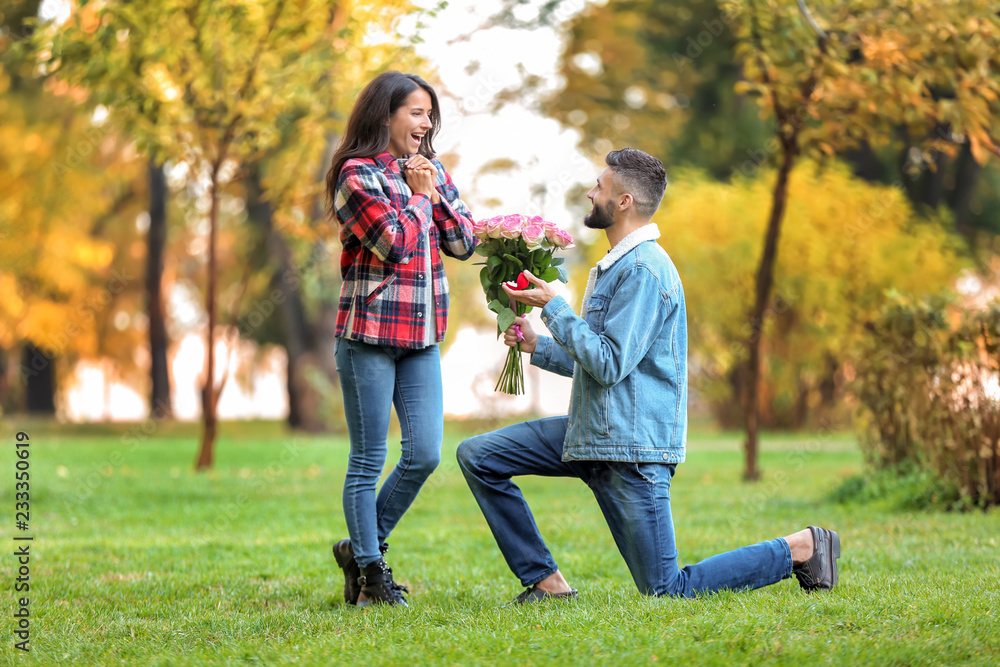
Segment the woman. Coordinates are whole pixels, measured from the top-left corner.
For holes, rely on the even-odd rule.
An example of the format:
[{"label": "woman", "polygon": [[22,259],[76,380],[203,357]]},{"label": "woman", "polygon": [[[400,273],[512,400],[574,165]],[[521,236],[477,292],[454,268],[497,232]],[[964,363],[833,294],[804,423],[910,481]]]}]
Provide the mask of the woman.
[{"label": "woman", "polygon": [[[476,244],[470,214],[441,163],[434,158],[433,139],[441,124],[436,92],[416,75],[387,71],[370,82],[357,100],[326,180],[331,211],[340,223],[342,286],[337,319],[335,351],[351,445],[343,502],[350,539],[341,540],[332,548],[338,564],[345,572],[345,601],[362,606],[373,603],[406,604],[403,587],[396,583],[383,558],[387,538],[439,461],[443,430],[443,403],[438,343],[444,338],[449,304],[448,286],[439,251],[462,260],[472,256]],[[376,486],[387,457],[387,436],[392,405],[402,429],[402,454],[397,464],[376,495]]]}]

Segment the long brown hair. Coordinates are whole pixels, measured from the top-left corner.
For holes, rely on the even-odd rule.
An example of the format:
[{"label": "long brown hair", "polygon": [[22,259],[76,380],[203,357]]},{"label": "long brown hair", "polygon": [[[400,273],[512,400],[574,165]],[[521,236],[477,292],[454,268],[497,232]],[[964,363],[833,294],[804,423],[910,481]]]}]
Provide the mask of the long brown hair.
[{"label": "long brown hair", "polygon": [[408,96],[419,87],[428,93],[432,101],[430,116],[432,127],[423,137],[418,153],[430,159],[436,155],[431,142],[441,125],[440,113],[437,96],[432,87],[418,76],[395,71],[388,71],[379,75],[368,84],[357,99],[348,121],[345,133],[332,159],[332,164],[326,178],[328,213],[333,218],[336,212],[335,202],[338,178],[345,162],[352,158],[377,156],[388,149],[390,138],[390,131],[387,121],[405,102]]}]

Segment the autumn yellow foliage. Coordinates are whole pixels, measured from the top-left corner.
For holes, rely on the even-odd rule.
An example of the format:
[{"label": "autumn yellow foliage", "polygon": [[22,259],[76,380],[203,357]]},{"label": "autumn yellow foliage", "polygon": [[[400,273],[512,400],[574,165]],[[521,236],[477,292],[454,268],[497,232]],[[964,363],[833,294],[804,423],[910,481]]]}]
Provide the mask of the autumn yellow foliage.
[{"label": "autumn yellow foliage", "polygon": [[120,146],[104,144],[110,135],[83,115],[75,114],[71,100],[50,95],[35,96],[5,94],[11,82],[8,72],[0,68],[0,117],[0,311],[0,348],[10,349],[22,341],[30,341],[50,354],[93,355],[97,350],[96,314],[105,315],[110,298],[103,298],[113,277],[114,243],[94,233],[95,221],[108,211],[114,198],[116,183],[135,174],[135,165],[121,159]]}]

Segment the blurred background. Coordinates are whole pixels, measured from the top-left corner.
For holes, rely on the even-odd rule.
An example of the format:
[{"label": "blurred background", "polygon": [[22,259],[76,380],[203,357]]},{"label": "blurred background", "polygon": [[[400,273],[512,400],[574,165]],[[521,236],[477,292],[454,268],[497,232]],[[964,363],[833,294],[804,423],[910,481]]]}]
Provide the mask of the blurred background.
[{"label": "blurred background", "polygon": [[[873,458],[891,463],[929,442],[976,471],[976,483],[1000,489],[996,299],[1000,293],[1000,60],[1000,9],[995,2],[876,2],[491,0],[478,2],[220,1],[147,3],[7,0],[0,9],[0,403],[5,421],[27,412],[66,422],[222,419],[268,419],[311,432],[345,432],[331,347],[340,276],[337,226],[323,216],[323,178],[354,99],[371,77],[389,68],[418,73],[437,87],[444,125],[435,146],[476,218],[519,212],[552,220],[577,236],[577,247],[566,253],[571,280],[564,293],[578,307],[588,269],[607,251],[604,239],[581,226],[590,188],[612,148],[638,147],[662,159],[672,182],[655,221],[684,282],[690,313],[691,414],[699,425],[747,430],[749,478],[757,430],[858,429]],[[451,320],[443,351],[446,414],[458,419],[563,413],[569,400],[569,381],[529,371],[526,396],[508,397],[492,391],[504,356],[473,265],[450,260]]]}]

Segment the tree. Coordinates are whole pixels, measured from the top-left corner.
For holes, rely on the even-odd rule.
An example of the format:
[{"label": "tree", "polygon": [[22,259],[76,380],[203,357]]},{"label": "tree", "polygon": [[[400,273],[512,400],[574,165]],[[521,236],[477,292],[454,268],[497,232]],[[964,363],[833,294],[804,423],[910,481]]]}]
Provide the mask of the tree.
[{"label": "tree", "polygon": [[746,407],[745,477],[751,481],[760,477],[757,463],[761,334],[772,289],[780,234],[788,197],[789,179],[796,157],[802,153],[833,155],[835,151],[864,141],[883,141],[901,123],[929,150],[955,153],[951,135],[963,135],[976,161],[984,164],[989,153],[999,152],[994,135],[1000,89],[1000,52],[996,48],[1000,27],[988,0],[935,4],[912,1],[888,7],[876,0],[815,3],[825,27],[821,27],[802,0],[794,7],[776,0],[749,0],[743,12],[743,2],[726,2],[727,11],[739,14],[737,52],[749,82],[738,84],[739,92],[757,91],[762,111],[774,117],[779,162],[761,256],[756,273],[754,303],[749,316],[751,332],[746,341],[749,356]]},{"label": "tree", "polygon": [[566,84],[542,103],[543,111],[581,132],[581,148],[600,158],[612,149],[631,144],[661,158],[670,170],[683,166],[697,166],[708,170],[718,179],[728,179],[735,165],[764,142],[766,129],[751,101],[732,88],[743,76],[732,55],[737,40],[731,26],[735,17],[721,11],[716,0],[669,3],[652,0],[629,0],[589,6],[568,23],[566,45],[561,56],[559,72]]},{"label": "tree", "polygon": [[375,6],[345,1],[334,5],[316,0],[266,0],[247,4],[208,0],[194,4],[170,0],[156,3],[102,3],[83,1],[67,22],[36,33],[40,65],[59,79],[85,86],[99,102],[128,116],[130,132],[141,149],[161,159],[189,163],[194,174],[205,182],[209,197],[205,308],[207,315],[207,362],[202,396],[203,430],[196,468],[212,467],[217,427],[216,410],[221,387],[216,379],[217,251],[220,192],[242,176],[242,169],[272,153],[287,130],[308,137],[325,119],[344,83],[330,73],[340,67],[349,89],[353,72],[371,68],[367,58],[378,60],[385,48],[352,49],[374,30],[391,31],[399,17],[412,8],[405,0]]},{"label": "tree", "polygon": [[[0,202],[0,345],[0,349],[15,351],[11,359],[19,358],[18,381],[8,390],[22,393],[27,409],[51,414],[56,406],[55,388],[78,360],[107,354],[123,365],[131,363],[131,346],[121,342],[132,339],[132,331],[119,331],[112,325],[122,306],[138,291],[127,243],[115,243],[128,234],[117,221],[135,210],[139,199],[139,166],[119,136],[92,119],[77,90],[32,76],[30,65],[19,56],[21,42],[5,45],[0,63]],[[107,347],[101,332],[111,330],[118,339]]]},{"label": "tree", "polygon": [[[703,167],[718,179],[727,180],[750,159],[753,168],[772,161],[762,148],[768,138],[765,125],[747,95],[733,91],[734,84],[744,79],[742,63],[736,57],[738,17],[746,12],[747,2],[725,4],[724,0],[699,0],[683,3],[660,3],[647,0],[626,0],[587,7],[567,24],[568,37],[561,58],[560,73],[566,84],[543,103],[545,112],[582,132],[581,147],[588,152],[603,156],[609,144],[638,146],[662,158],[671,170],[684,165]],[[1000,197],[995,186],[1000,170],[993,168],[984,173],[964,138],[959,138],[958,154],[953,158],[940,150],[925,150],[922,137],[909,132],[905,123],[899,123],[874,146],[862,138],[857,146],[833,147],[838,156],[853,165],[856,174],[873,182],[891,183],[900,179],[920,214],[945,204],[953,213],[956,228],[972,242],[978,230],[1000,231]],[[955,50],[929,52],[943,72],[954,68]]]}]

